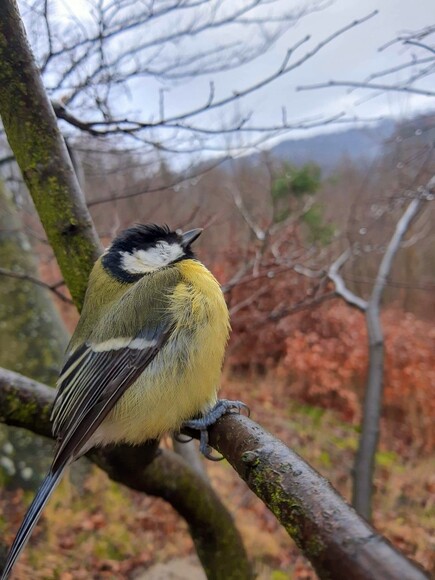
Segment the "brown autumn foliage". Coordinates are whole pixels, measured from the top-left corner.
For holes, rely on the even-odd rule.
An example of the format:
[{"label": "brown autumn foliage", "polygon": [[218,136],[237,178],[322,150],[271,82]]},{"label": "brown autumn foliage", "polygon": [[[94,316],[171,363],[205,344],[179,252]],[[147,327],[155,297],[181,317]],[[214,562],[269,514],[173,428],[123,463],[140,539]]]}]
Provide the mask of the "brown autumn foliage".
[{"label": "brown autumn foliage", "polygon": [[[415,143],[406,148],[401,140],[399,153],[392,138],[385,155],[371,171],[369,181],[364,170],[345,160],[332,178],[325,179],[314,199],[322,209],[322,220],[339,234],[329,244],[308,242],[312,231],[297,214],[274,224],[271,189],[277,165],[266,157],[255,165],[240,163],[233,172],[218,167],[198,180],[150,195],[141,195],[104,205],[91,205],[92,213],[103,239],[107,241],[120,229],[136,221],[169,222],[172,226],[189,227],[209,224],[198,246],[199,256],[227,288],[226,297],[231,313],[233,331],[227,359],[228,370],[238,375],[276,377],[284,381],[291,396],[300,401],[339,411],[343,418],[355,424],[359,422],[368,361],[366,329],[363,315],[330,295],[333,289],[324,276],[310,277],[293,269],[295,264],[322,272],[337,255],[346,236],[362,250],[343,271],[350,288],[365,297],[370,289],[383,251],[403,210],[395,204],[390,192],[412,186],[415,171],[408,165],[398,173],[397,160],[399,155],[410,157],[409,147],[417,160]],[[435,401],[431,394],[435,386],[435,335],[430,314],[435,306],[432,269],[434,236],[428,225],[434,214],[433,208],[429,208],[410,232],[418,241],[401,250],[395,261],[391,279],[402,281],[400,285],[387,284],[382,318],[386,345],[384,422],[402,443],[429,453],[435,446]],[[109,173],[97,154],[88,154],[84,161],[87,195],[90,201],[140,189],[143,171],[140,167],[123,169],[129,159],[120,158]],[[60,278],[55,262],[46,246],[40,246],[42,276],[54,282]],[[234,190],[241,196],[247,216],[267,235],[264,240],[257,239],[232,197]],[[159,187],[164,179],[175,179],[163,161],[159,173],[147,179],[145,188]],[[58,303],[71,331],[78,317],[72,308]],[[429,233],[418,240],[418,233],[426,228]],[[410,131],[406,126],[397,130]]]},{"label": "brown autumn foliage", "polygon": [[[81,487],[77,488],[67,476],[47,508],[16,569],[16,580],[58,578],[65,579],[137,579],[153,564],[194,556],[194,548],[185,523],[166,502],[133,491],[110,481],[102,471],[94,469]],[[253,418],[293,448],[330,481],[345,498],[350,499],[350,476],[358,434],[354,427],[341,420],[336,412],[296,403],[286,381],[268,378],[226,378],[223,384],[222,396],[243,399],[250,406]],[[379,450],[375,482],[377,491],[375,500],[374,521],[376,528],[407,554],[429,570],[435,570],[435,561],[431,543],[435,484],[433,459],[416,454],[412,457],[405,457],[392,449],[397,444],[391,431],[384,439]],[[207,462],[206,466],[212,484],[234,517],[260,580],[292,578],[296,580],[315,580],[316,576],[309,564],[269,510],[247,487],[228,464]],[[22,492],[2,492],[0,499],[1,524],[5,541],[11,541],[25,510]],[[27,493],[26,504],[32,496]]]},{"label": "brown autumn foliage", "polygon": [[[294,270],[294,263],[322,271],[340,252],[345,239],[360,245],[363,250],[343,272],[347,282],[353,290],[367,298],[382,251],[402,210],[390,202],[393,193],[412,186],[412,174],[403,185],[397,177],[395,153],[391,152],[367,178],[366,172],[345,160],[332,179],[325,179],[315,198],[321,201],[324,221],[333,225],[339,234],[330,245],[314,247],[308,243],[306,224],[289,218],[271,229],[264,245],[256,237],[235,205],[231,192],[236,188],[255,223],[266,231],[270,222],[270,166],[240,164],[235,173],[219,168],[179,187],[108,204],[90,206],[100,234],[106,243],[117,231],[136,221],[166,222],[175,227],[209,226],[198,246],[199,256],[225,285],[239,278],[226,295],[232,314],[233,331],[227,359],[222,396],[246,400],[255,419],[285,441],[326,476],[345,497],[350,498],[350,472],[353,463],[368,359],[364,316],[329,294],[332,289],[323,276],[311,278]],[[388,285],[382,315],[386,344],[385,389],[381,444],[376,475],[375,524],[397,546],[431,570],[434,565],[430,544],[434,483],[428,455],[435,448],[435,361],[433,250],[433,231],[399,253]],[[63,579],[129,577],[133,569],[194,551],[184,525],[166,504],[109,484],[100,472],[87,483],[90,492],[83,500],[71,489],[48,511],[21,564],[22,578],[29,577],[29,570],[41,569],[41,578],[66,568]],[[265,577],[315,578],[309,567],[272,516],[227,467],[209,465],[212,480],[235,516],[249,550]],[[162,163],[160,174],[143,179],[143,167],[123,169],[125,159],[118,159],[118,170],[110,160],[104,167],[96,154],[86,153],[86,192],[89,201],[159,185],[170,170]],[[42,278],[55,283],[61,278],[48,245],[38,243]],[[20,497],[12,507],[15,519],[7,517],[6,530],[9,540],[22,515]],[[71,332],[78,318],[72,306],[56,301]],[[425,232],[434,210],[415,225],[410,235]],[[380,218],[373,219],[372,207],[387,209]],[[39,229],[33,216],[27,220],[33,232]],[[1,498],[6,511],[10,497]],[[38,556],[49,554],[43,563]]]},{"label": "brown autumn foliage", "polygon": [[[344,419],[355,424],[360,420],[368,362],[368,350],[366,324],[362,313],[350,307],[337,298],[329,299],[319,306],[309,307],[312,290],[303,277],[299,288],[297,282],[301,277],[287,272],[273,281],[261,279],[254,281],[262,290],[261,296],[256,297],[256,289],[250,289],[254,299],[232,317],[233,332],[228,357],[228,365],[234,372],[265,375],[272,385],[276,377],[284,381],[289,395],[299,401],[339,411]],[[386,353],[385,362],[383,415],[386,428],[396,436],[405,449],[409,446],[429,453],[435,449],[435,367],[433,354],[435,350],[435,329],[432,321],[424,321],[400,308],[389,307],[381,315],[385,336]],[[307,307],[301,312],[280,317],[276,304],[287,300],[296,308],[306,303]]]},{"label": "brown autumn foliage", "polygon": [[[368,362],[366,327],[362,314],[341,303],[326,305],[301,317],[299,327],[285,341],[286,354],[277,368],[278,375],[287,377],[293,396],[308,403],[338,410],[345,419],[358,423],[363,395]],[[432,356],[435,351],[435,330],[432,324],[417,320],[414,315],[391,309],[382,315],[386,344],[386,356],[384,381],[385,389],[383,413],[388,429],[395,434],[398,440],[427,452],[433,451],[435,444],[435,402],[432,395],[435,383],[435,369]]]}]

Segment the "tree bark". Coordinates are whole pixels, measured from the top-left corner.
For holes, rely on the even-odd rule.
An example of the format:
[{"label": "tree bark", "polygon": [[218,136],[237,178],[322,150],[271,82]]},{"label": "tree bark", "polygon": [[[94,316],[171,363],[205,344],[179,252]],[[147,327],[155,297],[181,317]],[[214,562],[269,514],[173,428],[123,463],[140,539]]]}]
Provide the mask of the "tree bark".
[{"label": "tree bark", "polygon": [[[7,137],[57,259],[63,277],[79,311],[82,306],[90,272],[102,249],[78,182],[63,138],[59,131],[55,115],[46,93],[29,45],[17,5],[16,0],[0,0],[0,113]],[[237,555],[243,566],[248,567],[246,554],[242,548]],[[234,536],[239,536],[228,513],[227,524],[232,527]],[[222,560],[231,561],[229,545],[227,547],[228,555]],[[212,556],[212,549],[206,552],[207,558]],[[237,548],[242,545],[239,537],[239,542],[234,544]],[[214,494],[210,487],[209,493]]]},{"label": "tree bark", "polygon": [[[138,447],[121,445],[108,449],[89,452],[88,457],[108,474],[111,479],[132,489],[165,499],[187,521],[198,555],[209,580],[233,579],[238,580],[249,580],[254,578],[241,538],[228,511],[208,483],[179,456],[173,452],[157,450],[158,442],[154,441]],[[50,418],[51,407],[54,399],[55,391],[42,384],[5,369],[0,369],[0,422],[30,430],[34,433],[52,438]]]},{"label": "tree bark", "polygon": [[364,399],[361,434],[354,466],[353,487],[353,504],[358,513],[370,521],[372,517],[372,507],[373,487],[376,453],[379,437],[383,395],[384,360],[384,339],[380,316],[381,302],[387,278],[391,271],[392,265],[403,238],[415,218],[423,206],[424,198],[418,194],[410,203],[398,222],[380,264],[371,295],[367,303],[365,312],[369,344],[369,366]]},{"label": "tree bark", "polygon": [[64,140],[58,129],[55,114],[45,91],[30,48],[15,0],[1,0],[0,5],[0,114],[7,137],[57,259],[66,283],[77,306],[82,304],[90,271],[101,250],[100,244],[72,166]]},{"label": "tree bark", "polygon": [[[209,431],[211,445],[225,457],[253,491],[271,510],[313,565],[320,578],[339,580],[422,580],[428,578],[420,568],[405,557],[361,518],[335,491],[330,484],[296,454],[248,418],[233,414],[222,417]],[[30,429],[40,434],[51,435],[47,413],[53,398],[53,391],[45,386],[5,370],[0,370],[0,421]],[[149,494],[156,480],[152,474],[148,482],[148,469],[155,469],[154,462],[143,470],[145,452],[140,448],[121,447],[103,454],[103,459],[95,459],[105,470],[104,457],[109,461],[108,474],[116,480],[141,491],[147,486]],[[176,458],[163,479],[168,491],[168,500],[185,514],[198,503],[200,494],[193,491],[183,508],[177,506],[178,500],[183,501],[183,494],[178,492],[170,474],[175,473],[182,459]],[[206,515],[215,518],[217,513],[208,509],[208,499],[202,500],[197,513],[199,530]],[[242,564],[233,560],[225,575],[209,578],[250,578],[236,575]],[[194,487],[204,485],[203,479],[192,471],[188,478],[195,477]],[[129,471],[124,468],[125,461],[137,468]],[[219,518],[216,522],[219,529],[227,525]],[[163,454],[154,461],[166,461],[167,454]],[[230,535],[216,538],[226,543]],[[191,436],[197,433],[187,430]]]},{"label": "tree bark", "polygon": [[210,442],[231,464],[252,490],[271,510],[311,563],[320,578],[338,580],[419,580],[428,579],[423,570],[404,556],[370,526],[343,500],[326,479],[321,476],[294,452],[247,417],[236,415],[226,415],[210,429]]},{"label": "tree bark", "polygon": [[[38,279],[38,271],[32,247],[25,233],[11,194],[1,181],[0,183],[0,365],[21,373],[48,384],[53,384],[57,376],[68,340],[68,335],[53,302],[50,298],[47,290],[27,280],[17,279],[1,273],[9,271],[13,274],[23,272]],[[35,490],[39,485],[43,474],[49,467],[51,447],[45,440],[22,430],[2,426],[0,430],[0,469],[2,482],[9,488],[22,488]]]}]

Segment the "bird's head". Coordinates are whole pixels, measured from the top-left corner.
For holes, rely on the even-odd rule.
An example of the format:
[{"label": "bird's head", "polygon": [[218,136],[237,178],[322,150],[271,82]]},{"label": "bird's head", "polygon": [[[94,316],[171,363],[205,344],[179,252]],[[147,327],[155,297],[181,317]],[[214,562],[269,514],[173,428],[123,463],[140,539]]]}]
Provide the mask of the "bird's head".
[{"label": "bird's head", "polygon": [[194,258],[191,248],[191,244],[201,235],[202,229],[194,229],[184,233],[173,231],[167,226],[160,226],[153,224],[142,225],[138,224],[121,232],[114,240],[103,256],[102,261],[104,267],[115,277],[125,282],[134,282],[144,275],[158,271],[184,259]]}]

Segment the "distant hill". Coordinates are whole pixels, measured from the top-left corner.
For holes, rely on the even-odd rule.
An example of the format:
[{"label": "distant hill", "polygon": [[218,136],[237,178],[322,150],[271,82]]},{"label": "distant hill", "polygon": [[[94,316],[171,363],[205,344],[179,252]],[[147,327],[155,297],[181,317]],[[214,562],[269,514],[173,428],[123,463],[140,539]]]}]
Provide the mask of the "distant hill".
[{"label": "distant hill", "polygon": [[294,164],[299,165],[312,161],[318,164],[326,174],[331,172],[343,158],[347,158],[357,163],[365,164],[380,155],[385,143],[392,135],[396,127],[395,121],[390,120],[384,120],[375,125],[316,135],[311,137],[286,140],[271,148],[270,152],[275,159],[287,160]]}]

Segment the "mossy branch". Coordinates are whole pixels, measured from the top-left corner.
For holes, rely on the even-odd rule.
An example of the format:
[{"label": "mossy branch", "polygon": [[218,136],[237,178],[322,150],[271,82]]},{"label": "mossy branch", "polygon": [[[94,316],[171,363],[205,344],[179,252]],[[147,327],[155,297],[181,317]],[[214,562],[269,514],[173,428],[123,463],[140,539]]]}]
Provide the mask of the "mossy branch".
[{"label": "mossy branch", "polygon": [[[237,415],[226,415],[209,430],[210,442],[231,464],[240,476],[274,514],[313,565],[320,578],[339,580],[371,580],[378,577],[384,580],[423,580],[427,577],[423,571],[399,552],[356,513],[335,491],[330,484],[296,454],[248,418]],[[132,488],[163,497],[189,522],[193,538],[210,578],[251,578],[247,562],[235,556],[229,564],[228,556],[233,546],[235,554],[245,553],[239,539],[228,524],[228,517],[219,506],[219,502],[203,479],[188,468],[181,458],[167,452],[161,453],[148,466],[144,460],[150,457],[150,447],[130,448],[124,446],[91,455],[91,459],[107,471],[111,478]],[[0,369],[0,422],[30,429],[42,435],[52,436],[47,411],[53,401],[54,393],[52,389],[14,373]],[[201,556],[203,549],[208,550],[207,557]],[[226,558],[226,573],[221,572]],[[210,554],[210,546],[214,546],[215,554]]]},{"label": "mossy branch", "polygon": [[[54,252],[65,282],[78,309],[81,310],[90,272],[102,249],[78,182],[63,138],[58,128],[55,114],[46,93],[28,42],[15,0],[0,1],[0,113],[7,137]],[[184,508],[193,492],[187,488],[187,481],[196,486],[196,498],[208,498],[211,511],[209,515],[202,510],[203,522],[198,515],[193,523],[188,520],[200,557],[209,577],[236,577],[228,572],[240,568],[246,578],[250,578],[249,565],[240,537],[228,512],[205,481],[191,474],[191,478],[183,477],[184,484],[178,488],[176,509],[186,509],[186,517],[192,518],[196,510]],[[0,398],[4,403],[0,415],[7,423],[28,428],[43,435],[51,436],[47,410],[54,391],[41,392],[42,386],[34,383],[26,390],[16,377],[15,387],[21,392],[21,397],[14,396],[11,387],[13,376],[8,374],[9,388],[4,381]],[[159,467],[153,467],[154,479],[154,493],[171,501],[164,478],[158,479]],[[125,477],[131,476],[131,467],[125,466]],[[116,464],[105,466],[116,473]],[[179,461],[176,474],[182,475]],[[143,453],[140,460],[144,466]],[[186,492],[186,502],[182,500]],[[141,454],[137,448],[134,453]]]},{"label": "mossy branch", "polygon": [[[330,483],[285,445],[247,417],[233,414],[224,416],[209,431],[209,443],[224,456],[256,495],[268,506],[314,567],[320,578],[339,580],[372,580],[376,578],[384,580],[423,580],[427,577],[421,569],[393,547],[384,537],[379,534],[349,506],[333,488]],[[186,434],[195,436],[195,432],[187,430]]]},{"label": "mossy branch", "polygon": [[63,138],[58,128],[54,111],[46,93],[29,45],[15,0],[0,1],[0,114],[7,137],[32,198],[67,285],[78,308],[82,305],[90,271],[101,250],[101,246],[79,185]]},{"label": "mossy branch", "polygon": [[[233,580],[249,580],[254,577],[240,536],[228,511],[208,483],[198,474],[178,455],[169,451],[158,451],[156,456],[158,442],[150,442],[139,447],[117,446],[111,449],[92,451],[88,457],[108,474],[111,479],[132,489],[162,498],[168,502],[187,522],[198,554],[208,578],[214,580],[225,578]],[[0,422],[10,425],[24,428],[43,436],[52,437],[49,416],[55,393],[53,389],[16,373],[0,368]]]},{"label": "mossy branch", "polygon": [[138,491],[165,499],[186,520],[198,555],[209,580],[249,580],[254,578],[239,534],[229,513],[203,476],[190,467],[179,454],[166,450],[160,450],[150,463],[144,462],[144,447],[118,446],[109,451],[99,451],[97,455],[91,454],[90,458],[106,471],[111,479]]}]

